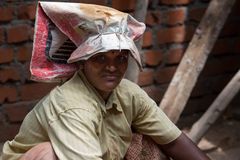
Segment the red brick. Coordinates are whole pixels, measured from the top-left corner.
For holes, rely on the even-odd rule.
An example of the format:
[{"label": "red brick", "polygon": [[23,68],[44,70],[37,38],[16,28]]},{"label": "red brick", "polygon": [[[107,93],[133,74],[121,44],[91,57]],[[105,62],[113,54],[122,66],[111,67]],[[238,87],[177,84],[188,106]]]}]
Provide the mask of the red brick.
[{"label": "red brick", "polygon": [[225,68],[221,71],[223,71],[223,73],[230,72],[234,71],[234,72],[238,70],[239,70],[240,66],[240,55],[233,55],[235,56],[225,57],[223,58],[220,63],[222,64],[220,65],[224,67]]},{"label": "red brick", "polygon": [[144,63],[147,65],[151,66],[155,66],[159,65],[162,61],[162,51],[158,50],[149,50],[145,52],[144,55]]},{"label": "red brick", "polygon": [[150,69],[146,69],[144,70],[141,72],[140,72],[138,80],[138,84],[141,86],[144,86],[149,85],[153,83],[154,79],[153,74],[154,76],[154,71]]},{"label": "red brick", "polygon": [[84,3],[96,4],[101,5],[106,5],[107,1],[106,3],[107,0],[71,0],[71,2],[75,2]]},{"label": "red brick", "polygon": [[228,38],[224,39],[218,39],[214,45],[213,50],[210,52],[216,55],[217,54],[225,54],[230,53],[232,52],[234,48],[233,45],[234,45],[232,40],[231,38]]},{"label": "red brick", "polygon": [[155,20],[152,13],[149,11],[148,11],[146,15],[145,22],[145,24],[151,26],[155,25]]},{"label": "red brick", "polygon": [[33,41],[34,37],[34,27],[31,27],[29,31],[30,39],[31,40]]},{"label": "red brick", "polygon": [[240,7],[240,1],[236,1],[233,7],[230,15],[228,16],[231,17],[239,17],[240,15],[240,11],[239,13]]},{"label": "red brick", "polygon": [[9,80],[20,80],[20,74],[19,76],[20,72],[15,68],[6,68],[1,70],[0,71],[0,82],[4,83],[5,82]]},{"label": "red brick", "polygon": [[160,69],[156,72],[155,77],[156,82],[160,84],[163,83],[167,83],[171,81],[175,72],[177,68],[176,66],[170,66],[172,67],[168,67],[162,68]]},{"label": "red brick", "polygon": [[186,26],[186,31],[185,29],[186,33],[185,38],[185,42],[187,42],[191,40],[192,39],[196,29],[196,27],[192,25],[188,25],[190,26]]},{"label": "red brick", "polygon": [[206,94],[211,92],[211,90],[209,88],[209,83],[210,85],[209,79],[204,78],[206,79],[201,79],[197,81],[196,85],[195,85],[191,94],[191,97],[197,97],[202,96]]},{"label": "red brick", "polygon": [[163,15],[162,17],[163,13],[164,12],[157,10],[153,12],[153,16],[157,24],[161,24],[162,22],[162,20],[163,18],[162,19]]},{"label": "red brick", "polygon": [[24,74],[25,77],[24,78],[28,80],[31,80],[30,65],[30,61],[26,63],[25,62],[23,69],[25,72],[25,76]]},{"label": "red brick", "polygon": [[158,16],[155,15],[157,14],[151,11],[148,11],[145,19],[145,24],[149,26],[153,26],[159,23],[159,19]]},{"label": "red brick", "polygon": [[8,28],[7,31],[7,42],[10,43],[15,43],[25,41],[30,39],[30,26],[28,25],[22,24],[18,24],[20,25],[13,26]]},{"label": "red brick", "polygon": [[238,34],[238,35],[240,34],[239,27],[240,29],[240,24],[237,22],[231,22],[227,21],[224,26],[220,33],[219,37],[235,36]]},{"label": "red brick", "polygon": [[232,52],[240,54],[240,39],[237,39],[235,42],[234,47],[234,51]]},{"label": "red brick", "polygon": [[165,92],[166,88],[163,88],[155,86],[148,86],[146,87],[142,87],[142,88],[154,101],[158,104],[161,100],[162,99]]},{"label": "red brick", "polygon": [[6,121],[5,115],[2,114],[4,113],[0,112],[0,126],[4,124]]},{"label": "red brick", "polygon": [[5,28],[0,27],[0,44],[4,43],[5,42],[4,29]]},{"label": "red brick", "polygon": [[179,5],[188,4],[192,2],[192,0],[159,0],[159,2],[164,4],[171,5]]},{"label": "red brick", "polygon": [[208,3],[212,0],[201,0],[201,2]]},{"label": "red brick", "polygon": [[130,11],[134,10],[135,6],[136,0],[112,0],[112,7],[121,11]]},{"label": "red brick", "polygon": [[220,93],[224,87],[230,80],[233,75],[231,74],[223,74],[218,76],[204,77],[200,77],[200,78],[197,82],[197,83],[194,88],[191,94],[191,97],[198,97],[203,96],[209,94],[216,93]]},{"label": "red brick", "polygon": [[14,48],[2,47],[0,49],[0,63],[7,63],[13,61],[14,56],[13,49]]},{"label": "red brick", "polygon": [[150,31],[146,31],[143,36],[143,42],[142,46],[143,48],[152,46],[152,42],[153,44],[152,39],[152,32]]},{"label": "red brick", "polygon": [[20,86],[20,94],[21,100],[27,101],[30,100],[34,100],[39,99],[46,95],[55,85],[56,87],[56,84],[39,83],[34,83],[30,84],[27,84]]},{"label": "red brick", "polygon": [[230,74],[213,77],[215,78],[215,81],[211,84],[211,88],[214,93],[220,93],[224,88],[230,81],[233,77],[235,74],[236,73],[231,74],[230,76]]},{"label": "red brick", "polygon": [[195,85],[193,90],[191,94],[191,97],[198,97],[203,96],[209,94],[216,93],[220,93],[224,87],[230,80],[233,75],[234,74],[222,74],[222,75],[206,77],[200,76],[200,78],[198,80],[196,85]]},{"label": "red brick", "polygon": [[17,100],[17,91],[15,87],[5,86],[0,86],[0,103],[3,103],[5,100],[9,102],[13,102]]},{"label": "red brick", "polygon": [[240,62],[239,64],[240,56],[238,55],[234,55],[236,56],[227,56],[221,59],[212,59],[208,61],[204,68],[202,72],[203,72],[202,75],[205,76],[214,76],[218,75],[237,70],[240,68]]},{"label": "red brick", "polygon": [[0,18],[0,22],[3,21],[1,22],[6,21],[11,21],[14,17],[14,9],[11,7],[0,7],[0,16],[1,14]]},{"label": "red brick", "polygon": [[18,132],[20,127],[20,124],[13,124],[9,125],[0,125],[1,134],[0,135],[0,142],[4,142],[8,140],[10,140],[14,138]]},{"label": "red brick", "polygon": [[19,19],[29,19],[33,20],[35,19],[36,9],[36,4],[23,4],[25,5],[21,5],[18,7],[17,14]]},{"label": "red brick", "polygon": [[35,106],[36,102],[37,101],[25,101],[23,102],[19,102],[11,104],[4,104],[3,107],[3,111],[6,116],[7,116],[7,120],[10,122],[21,122],[31,109]]},{"label": "red brick", "polygon": [[187,17],[191,20],[200,21],[202,18],[206,10],[206,7],[201,7],[203,8],[193,8],[189,10],[189,15],[188,13],[189,16]]},{"label": "red brick", "polygon": [[206,110],[211,104],[216,97],[216,95],[207,95],[199,98],[189,99],[188,103],[187,103],[183,113],[181,114],[184,115],[189,114],[191,115],[195,113],[195,114],[197,113],[206,111]]},{"label": "red brick", "polygon": [[166,63],[169,64],[177,64],[181,61],[183,54],[184,51],[183,48],[173,48],[175,49],[171,49],[167,52]]},{"label": "red brick", "polygon": [[20,61],[30,61],[32,50],[32,43],[31,45],[27,45],[21,46],[17,49],[17,60]]},{"label": "red brick", "polygon": [[178,43],[183,42],[186,38],[186,30],[185,30],[186,28],[182,26],[177,26],[179,27],[174,27],[170,28],[162,29],[158,31],[158,40],[159,44],[170,43],[174,43],[172,42]]},{"label": "red brick", "polygon": [[162,19],[162,23],[168,24],[170,25],[183,24],[186,18],[186,9],[185,7],[181,7],[180,9],[180,7],[176,9],[173,9],[163,12],[162,17],[161,15]]}]

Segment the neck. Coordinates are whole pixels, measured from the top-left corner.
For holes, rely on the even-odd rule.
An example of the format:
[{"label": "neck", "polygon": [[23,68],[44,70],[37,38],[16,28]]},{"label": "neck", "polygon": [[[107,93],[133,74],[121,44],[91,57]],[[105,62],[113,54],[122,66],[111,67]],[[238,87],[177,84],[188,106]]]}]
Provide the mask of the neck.
[{"label": "neck", "polygon": [[101,91],[95,88],[96,90],[105,102],[107,102],[107,101],[110,96],[112,92],[109,92]]}]

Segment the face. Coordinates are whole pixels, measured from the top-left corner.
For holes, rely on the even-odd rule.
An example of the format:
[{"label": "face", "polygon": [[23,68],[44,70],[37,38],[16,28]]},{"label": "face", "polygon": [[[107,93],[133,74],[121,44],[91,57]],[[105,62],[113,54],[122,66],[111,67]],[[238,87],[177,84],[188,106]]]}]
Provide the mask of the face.
[{"label": "face", "polygon": [[128,65],[128,61],[129,51],[124,50],[120,51],[110,51],[102,53],[97,54],[93,56],[87,60],[83,63],[83,71],[85,75],[89,82],[93,85],[103,98],[105,101],[109,96],[110,94],[117,85],[119,84],[125,73]]}]

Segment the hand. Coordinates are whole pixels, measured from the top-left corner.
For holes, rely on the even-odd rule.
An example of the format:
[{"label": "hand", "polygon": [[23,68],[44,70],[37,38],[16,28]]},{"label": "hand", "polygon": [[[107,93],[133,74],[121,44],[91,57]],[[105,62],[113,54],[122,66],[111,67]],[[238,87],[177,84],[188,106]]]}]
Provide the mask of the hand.
[{"label": "hand", "polygon": [[41,143],[32,148],[23,155],[19,160],[58,160],[58,159],[54,151],[50,142],[44,142],[42,143]]}]

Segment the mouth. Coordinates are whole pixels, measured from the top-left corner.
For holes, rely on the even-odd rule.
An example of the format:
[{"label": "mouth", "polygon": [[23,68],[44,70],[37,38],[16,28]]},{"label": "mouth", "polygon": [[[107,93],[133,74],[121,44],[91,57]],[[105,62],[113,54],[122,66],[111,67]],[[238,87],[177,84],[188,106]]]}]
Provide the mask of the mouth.
[{"label": "mouth", "polygon": [[119,75],[107,74],[102,76],[104,77],[103,78],[108,81],[115,81],[119,79]]}]

